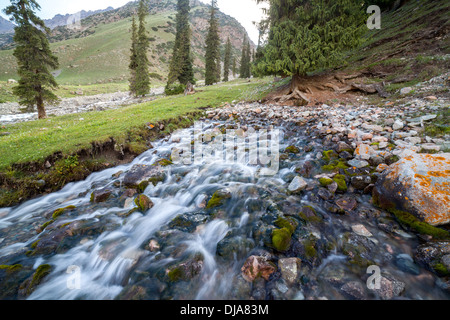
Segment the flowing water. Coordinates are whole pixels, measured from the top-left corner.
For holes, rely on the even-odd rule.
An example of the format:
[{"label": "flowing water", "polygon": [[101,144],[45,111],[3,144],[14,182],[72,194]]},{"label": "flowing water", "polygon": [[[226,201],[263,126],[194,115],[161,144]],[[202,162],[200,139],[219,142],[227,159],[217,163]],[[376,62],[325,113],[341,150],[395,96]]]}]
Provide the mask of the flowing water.
[{"label": "flowing water", "polygon": [[[349,257],[343,253],[345,235],[351,234],[351,225],[363,224],[374,236],[362,240],[371,261],[405,284],[404,297],[416,299],[447,299],[448,295],[435,284],[440,281],[436,276],[408,260],[418,243],[416,236],[399,231],[395,235],[384,232],[362,214],[338,215],[329,212],[311,190],[294,196],[285,190],[295,175],[295,170],[304,166],[316,153],[301,152],[281,161],[281,168],[275,176],[264,177],[259,175],[260,167],[241,161],[206,161],[187,165],[175,164],[164,167],[166,180],[155,186],[151,184],[144,192],[155,204],[150,210],[126,215],[135,205],[120,196],[127,190],[123,185],[124,176],[135,165],[152,165],[161,158],[168,158],[173,148],[180,148],[180,143],[167,138],[154,144],[153,148],[128,164],[93,174],[84,181],[70,184],[60,191],[24,203],[18,207],[0,209],[0,264],[20,264],[32,270],[45,263],[51,266],[51,272],[29,296],[20,298],[57,300],[134,298],[151,299],[294,299],[312,298],[345,299],[340,286],[350,281],[358,281],[365,285],[366,270],[348,263]],[[265,235],[279,215],[293,216],[305,206],[312,206],[322,218],[321,222],[313,224],[301,222],[294,234],[293,241],[316,238],[317,258],[309,259],[293,249],[283,254],[268,247]],[[258,280],[252,285],[241,278],[241,268],[249,255],[262,255],[275,262],[280,258],[298,256],[302,259],[301,280],[289,284],[276,272],[270,281]],[[61,238],[52,250],[38,254],[27,254],[35,241],[46,242],[66,225],[80,226],[80,232]],[[287,126],[281,126],[281,151],[293,143],[301,148],[315,142],[306,138],[305,131]],[[207,202],[217,190],[227,190],[231,196],[224,205],[212,210],[204,207]],[[183,281],[174,281],[168,277],[169,271],[180,264],[192,272],[192,277]],[[38,235],[36,229],[48,220],[56,209],[75,206]],[[93,191],[106,188],[112,191],[112,195],[105,203],[91,203],[90,198]],[[377,212],[369,203],[370,196],[354,194],[363,212]],[[188,137],[194,134],[194,127],[183,131],[180,135]],[[70,270],[79,270],[76,287],[69,285],[76,275]],[[181,216],[189,223],[174,223]],[[209,123],[210,129],[225,124],[217,123],[213,126]],[[368,298],[378,298],[375,293]],[[157,244],[149,249],[150,243]],[[405,268],[401,262],[407,261]]]}]

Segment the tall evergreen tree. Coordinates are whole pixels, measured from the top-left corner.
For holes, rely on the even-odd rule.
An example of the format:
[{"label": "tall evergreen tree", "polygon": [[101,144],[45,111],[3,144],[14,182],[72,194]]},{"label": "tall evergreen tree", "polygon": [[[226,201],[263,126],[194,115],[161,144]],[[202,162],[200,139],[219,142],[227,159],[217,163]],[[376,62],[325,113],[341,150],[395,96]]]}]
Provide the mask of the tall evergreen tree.
[{"label": "tall evergreen tree", "polygon": [[229,76],[231,67],[232,53],[232,47],[231,42],[229,37],[228,37],[225,50],[224,65],[224,76],[223,81],[225,82],[229,81]]},{"label": "tall evergreen tree", "polygon": [[233,77],[236,77],[237,69],[236,57],[234,56],[233,55],[232,62],[232,71]]},{"label": "tall evergreen tree", "polygon": [[14,55],[17,61],[18,67],[17,71],[20,78],[17,86],[13,88],[13,92],[19,99],[19,104],[29,107],[32,106],[37,106],[39,119],[46,118],[45,102],[54,102],[58,100],[57,96],[52,92],[58,86],[50,70],[57,69],[59,65],[57,57],[51,51],[47,37],[51,30],[46,27],[44,21],[37,16],[34,12],[40,10],[39,4],[34,0],[11,0],[11,5],[4,9],[4,13],[11,16],[11,20],[16,23],[14,38],[13,39],[16,44]]},{"label": "tall evergreen tree", "polygon": [[365,26],[366,16],[362,1],[346,0],[256,0],[260,2],[269,2],[270,6],[268,13],[269,32],[267,44],[264,49],[264,57],[258,64],[258,69],[261,73],[288,76],[293,78],[289,92],[292,98],[304,98],[300,92],[308,89],[301,87],[301,77],[306,76],[308,72],[323,68],[333,67],[340,64],[344,61],[344,52],[358,45]]},{"label": "tall evergreen tree", "polygon": [[146,28],[145,24],[145,20],[148,14],[148,4],[147,0],[139,0],[139,6],[138,13],[139,25],[137,37],[138,40],[136,48],[136,74],[134,91],[133,93],[137,96],[144,96],[150,92],[149,62],[147,54],[150,42],[148,37]]},{"label": "tall evergreen tree", "polygon": [[172,58],[170,64],[168,81],[167,85],[169,86],[178,80],[181,84],[185,85],[188,83],[194,84],[194,80],[193,63],[191,55],[191,31],[189,23],[189,17],[190,9],[189,0],[178,0],[177,8],[178,12],[176,18],[176,38]]},{"label": "tall evergreen tree", "polygon": [[220,81],[220,78],[217,77],[218,64],[220,64],[220,49],[219,26],[218,21],[216,16],[217,6],[217,0],[212,0],[211,5],[211,10],[209,24],[209,29],[206,41],[206,52],[205,57],[206,61],[205,74],[205,85],[211,85]]},{"label": "tall evergreen tree", "polygon": [[240,74],[240,78],[247,78],[247,54],[247,39],[245,35],[244,37],[243,46],[241,54]]},{"label": "tall evergreen tree", "polygon": [[136,80],[137,58],[137,54],[138,36],[137,31],[138,33],[137,27],[136,20],[135,16],[133,16],[132,21],[132,38],[130,61],[129,67],[131,76],[129,81],[130,85],[130,92],[135,93],[136,91]]}]

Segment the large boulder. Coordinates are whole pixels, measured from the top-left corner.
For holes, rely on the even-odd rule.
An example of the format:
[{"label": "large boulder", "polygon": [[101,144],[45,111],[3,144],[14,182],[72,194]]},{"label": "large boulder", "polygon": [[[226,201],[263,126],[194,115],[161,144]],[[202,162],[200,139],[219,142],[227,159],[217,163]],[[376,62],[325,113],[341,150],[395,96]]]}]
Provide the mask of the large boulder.
[{"label": "large boulder", "polygon": [[132,167],[126,174],[124,178],[123,183],[127,188],[133,188],[142,189],[141,192],[150,183],[155,185],[159,182],[165,181],[166,176],[164,172],[161,167],[157,166],[152,166],[137,164]]},{"label": "large boulder", "polygon": [[382,207],[386,209],[396,209],[406,211],[433,226],[448,224],[450,221],[450,192],[450,153],[433,155],[429,154],[418,154],[411,152],[402,157],[402,159],[385,170],[378,180],[373,191],[375,200]]}]

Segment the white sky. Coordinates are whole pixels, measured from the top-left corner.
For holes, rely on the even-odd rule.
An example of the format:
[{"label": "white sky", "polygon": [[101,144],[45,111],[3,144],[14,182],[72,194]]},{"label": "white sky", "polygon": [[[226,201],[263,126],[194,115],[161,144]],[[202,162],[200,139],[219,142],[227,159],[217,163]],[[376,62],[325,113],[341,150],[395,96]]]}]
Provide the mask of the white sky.
[{"label": "white sky", "polygon": [[[52,18],[57,14],[72,14],[84,10],[88,11],[93,10],[104,9],[110,6],[116,8],[122,6],[131,0],[63,0],[37,0],[41,7],[41,12],[37,14],[44,19],[48,19]],[[218,0],[218,5],[221,11],[235,18],[245,27],[251,38],[256,44],[258,40],[258,30],[253,26],[253,21],[260,21],[262,16],[262,12],[258,7],[255,0]],[[7,0],[0,0],[0,5],[1,15],[6,18],[7,18],[3,13],[3,9],[11,3]],[[210,4],[211,0],[199,0],[202,2]]]}]

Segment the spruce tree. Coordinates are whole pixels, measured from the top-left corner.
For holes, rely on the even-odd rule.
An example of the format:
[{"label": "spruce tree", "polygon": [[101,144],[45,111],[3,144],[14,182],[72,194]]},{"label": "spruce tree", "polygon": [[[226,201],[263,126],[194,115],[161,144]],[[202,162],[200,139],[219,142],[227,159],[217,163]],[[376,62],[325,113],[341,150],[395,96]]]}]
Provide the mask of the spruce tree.
[{"label": "spruce tree", "polygon": [[345,0],[264,0],[270,3],[268,14],[269,31],[267,43],[264,49],[264,57],[258,64],[258,70],[262,73],[276,75],[291,76],[293,78],[289,92],[292,98],[304,98],[300,92],[308,89],[301,88],[301,78],[306,76],[310,72],[320,69],[334,67],[343,63],[346,51],[357,46],[365,27],[366,15],[361,1]]},{"label": "spruce tree", "polygon": [[225,82],[229,81],[229,76],[231,67],[232,51],[231,53],[232,47],[230,39],[229,37],[227,40],[225,51],[224,64],[224,76],[223,81]]},{"label": "spruce tree", "polygon": [[247,65],[248,67],[247,58],[247,39],[245,35],[244,37],[243,46],[241,54],[240,76],[240,78],[247,78]]},{"label": "spruce tree", "polygon": [[218,21],[216,16],[217,6],[217,0],[212,0],[211,5],[211,10],[209,24],[209,28],[207,37],[206,42],[206,52],[205,57],[206,61],[205,72],[205,85],[211,85],[221,80],[217,77],[218,65],[220,62],[220,47],[219,28]]},{"label": "spruce tree", "polygon": [[37,106],[38,114],[39,119],[46,118],[45,102],[55,102],[59,99],[53,92],[58,86],[50,70],[59,68],[58,58],[52,53],[47,37],[50,33],[50,29],[46,27],[44,21],[37,16],[34,12],[40,10],[39,4],[34,0],[11,0],[11,5],[4,9],[4,13],[11,16],[11,20],[15,22],[16,25],[13,39],[16,45],[14,55],[17,61],[18,67],[17,71],[20,78],[17,86],[13,88],[13,92],[19,99],[19,104],[28,107],[33,106]]},{"label": "spruce tree", "polygon": [[132,21],[132,29],[131,34],[132,32],[132,42],[131,49],[130,62],[129,67],[131,76],[129,81],[130,85],[130,92],[135,93],[136,93],[136,80],[137,58],[137,48],[138,40],[137,27],[136,20],[135,16],[133,16]]},{"label": "spruce tree", "polygon": [[191,31],[189,23],[189,17],[190,9],[189,0],[178,0],[177,9],[178,10],[176,18],[176,38],[169,70],[169,74],[167,86],[169,86],[178,80],[181,84],[185,85],[188,83],[194,84],[194,79],[193,64],[191,54]]},{"label": "spruce tree", "polygon": [[234,56],[233,55],[232,62],[232,73],[234,78],[236,77],[237,69],[236,57]]},{"label": "spruce tree", "polygon": [[136,67],[135,90],[134,92],[135,96],[144,96],[150,92],[149,62],[148,58],[147,53],[149,46],[149,39],[147,33],[145,24],[145,20],[148,14],[148,5],[147,0],[139,0],[139,7],[138,11],[139,25],[138,34],[137,36],[138,40],[136,48]]}]

